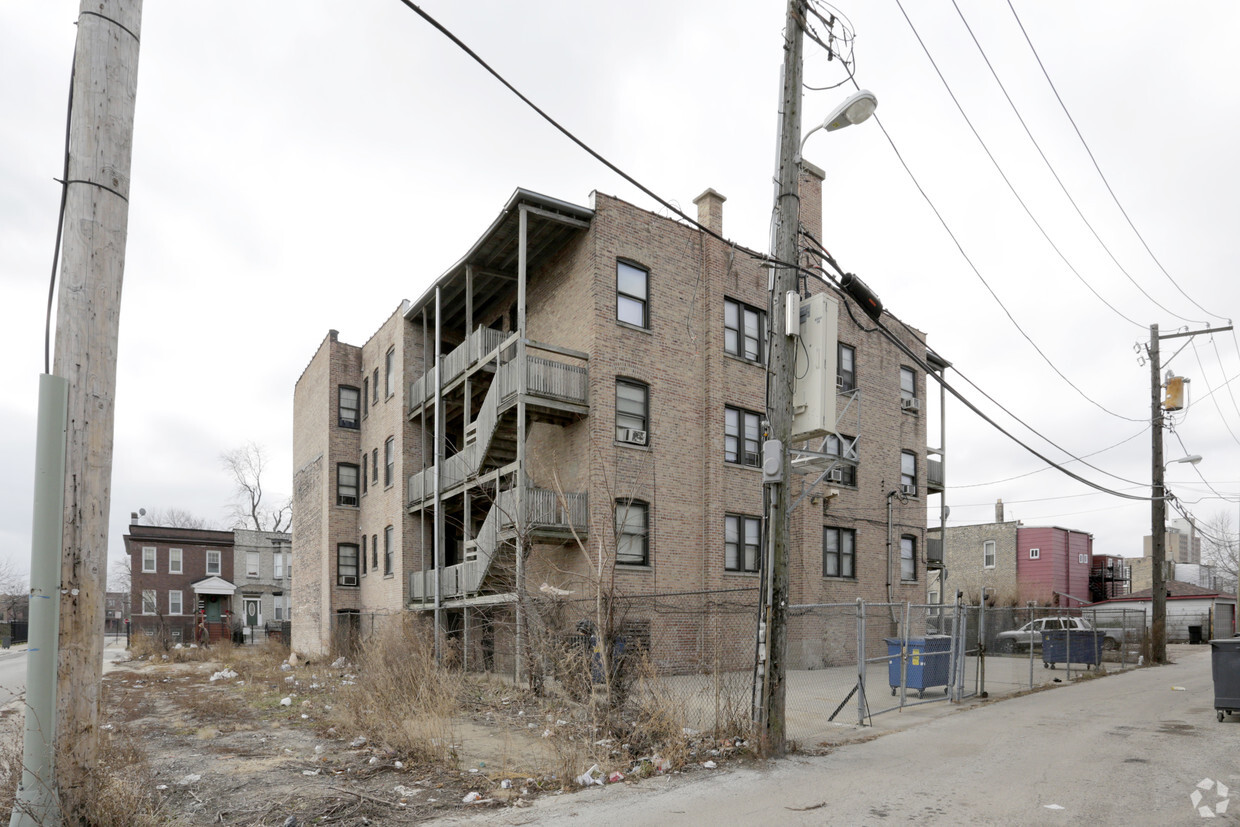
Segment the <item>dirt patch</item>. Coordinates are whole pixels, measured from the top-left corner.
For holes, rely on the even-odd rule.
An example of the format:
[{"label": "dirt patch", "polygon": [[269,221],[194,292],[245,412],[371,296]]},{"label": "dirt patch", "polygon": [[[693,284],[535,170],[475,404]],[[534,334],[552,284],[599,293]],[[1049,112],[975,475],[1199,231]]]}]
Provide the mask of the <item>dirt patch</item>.
[{"label": "dirt patch", "polygon": [[606,774],[621,768],[628,784],[645,775],[673,769],[706,772],[701,765],[746,755],[745,743],[688,732],[680,747],[686,757],[674,767],[635,759],[631,745],[592,741],[579,714],[495,679],[467,680],[460,705],[448,728],[447,760],[420,760],[392,749],[380,737],[362,738],[344,730],[332,705],[356,686],[355,667],[345,663],[290,666],[276,658],[252,659],[242,650],[221,652],[218,659],[179,662],[161,656],[119,664],[103,677],[103,729],[114,745],[132,745],[142,753],[160,814],[173,824],[284,825],[288,823],[357,825],[414,823],[475,807],[521,806],[540,793],[576,788],[571,779],[597,762]]}]

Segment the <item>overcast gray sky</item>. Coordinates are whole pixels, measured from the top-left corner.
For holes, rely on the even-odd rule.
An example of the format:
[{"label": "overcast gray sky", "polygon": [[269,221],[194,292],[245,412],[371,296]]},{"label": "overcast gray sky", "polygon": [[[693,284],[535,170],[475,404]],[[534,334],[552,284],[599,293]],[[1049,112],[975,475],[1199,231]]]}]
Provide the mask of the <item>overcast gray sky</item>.
[{"label": "overcast gray sky", "polygon": [[[117,558],[130,510],[181,508],[222,523],[231,492],[217,456],[252,439],[273,458],[267,490],[285,496],[290,489],[292,386],[329,328],[360,344],[404,298],[414,299],[466,251],[518,186],[584,205],[596,188],[657,211],[663,209],[572,145],[398,0],[218,0],[207,5],[148,1],[143,20],[118,375],[110,553]],[[845,268],[864,277],[894,314],[928,333],[931,346],[1039,433],[1119,479],[1073,462],[1069,467],[1109,488],[1149,492],[1149,372],[1134,349],[1155,322],[1164,330],[1225,324],[1236,308],[1240,173],[1237,157],[1240,5],[1230,2],[1013,2],[1029,37],[1113,189],[1165,272],[1152,260],[1109,196],[1005,3],[960,0],[959,7],[1034,136],[1125,275],[1082,222],[1028,139],[951,2],[903,2],[915,27],[991,154],[1064,256],[1057,254],[1014,198],[957,109],[895,0],[841,4],[855,32],[855,79],[879,97],[878,116],[934,208],[926,202],[875,122],[809,139],[804,155],[826,171],[823,242]],[[549,113],[644,184],[686,209],[707,186],[725,194],[725,233],[748,247],[767,249],[784,8],[782,0],[632,0],[622,3],[425,0],[422,5]],[[0,367],[0,444],[7,471],[0,503],[0,556],[28,570],[37,378],[42,368],[43,321],[58,205],[66,97],[78,4],[69,0],[0,4],[0,320],[7,355]],[[1006,500],[1008,518],[1092,531],[1097,553],[1138,555],[1149,526],[1149,505],[1100,494],[1049,469],[954,402],[947,409],[951,524],[989,521],[996,497]],[[1191,380],[1193,407],[1176,417],[1165,455],[1203,454],[1199,470],[1173,465],[1168,484],[1200,517],[1237,509],[1240,421],[1237,337],[1197,336],[1170,365]],[[838,64],[807,43],[807,82],[824,86],[845,80]],[[806,92],[806,124],[824,116],[848,90]],[[1057,461],[1069,457],[1003,416],[1003,424]],[[1055,374],[1029,338],[1079,391]]]}]

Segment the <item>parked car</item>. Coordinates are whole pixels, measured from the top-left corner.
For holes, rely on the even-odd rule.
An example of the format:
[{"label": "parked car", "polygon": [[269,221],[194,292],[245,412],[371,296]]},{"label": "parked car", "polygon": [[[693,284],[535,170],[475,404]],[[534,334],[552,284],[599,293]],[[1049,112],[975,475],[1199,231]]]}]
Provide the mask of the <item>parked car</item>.
[{"label": "parked car", "polygon": [[[996,637],[996,649],[1000,652],[1010,652],[1027,649],[1031,646],[1040,647],[1042,643],[1042,632],[1050,630],[1086,631],[1095,631],[1089,621],[1079,617],[1047,617],[1033,620],[1017,629],[999,633]],[[1103,648],[1110,650],[1118,649],[1125,636],[1123,629],[1098,629],[1104,636]]]}]

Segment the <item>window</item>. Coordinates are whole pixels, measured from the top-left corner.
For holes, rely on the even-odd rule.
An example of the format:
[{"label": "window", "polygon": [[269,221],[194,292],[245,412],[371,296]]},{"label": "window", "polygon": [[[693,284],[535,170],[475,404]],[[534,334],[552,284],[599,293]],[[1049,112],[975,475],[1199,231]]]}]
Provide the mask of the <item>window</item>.
[{"label": "window", "polygon": [[647,565],[649,561],[648,526],[648,503],[636,500],[617,500],[615,506],[615,526],[617,541],[616,564]]},{"label": "window", "polygon": [[368,473],[367,468],[368,466],[369,452],[362,452],[361,479],[362,493],[366,494],[368,490]]},{"label": "window", "polygon": [[372,393],[372,404],[377,404],[379,400],[379,370],[377,367],[373,370],[371,383]]},{"label": "window", "polygon": [[157,551],[156,547],[142,547],[142,572],[157,572]]},{"label": "window", "polygon": [[369,377],[364,377],[361,396],[363,418],[368,415],[369,405],[370,383]]},{"label": "window", "polygon": [[208,550],[206,553],[206,575],[221,575],[221,552],[218,550]]},{"label": "window", "polygon": [[169,566],[168,571],[172,574],[179,574],[183,573],[183,551],[179,548],[169,548]]},{"label": "window", "polygon": [[378,551],[379,547],[377,534],[372,534],[371,540],[372,554],[372,562],[371,569],[377,572],[379,567],[378,560]]},{"label": "window", "polygon": [[739,302],[725,298],[725,352],[753,361],[762,362],[764,358],[765,331],[766,321],[764,312]]},{"label": "window", "polygon": [[916,375],[913,369],[901,366],[900,371],[900,395],[902,401],[915,399],[917,398],[916,387]]},{"label": "window", "polygon": [[278,622],[285,620],[285,607],[286,599],[282,592],[273,592],[273,604],[274,620]]},{"label": "window", "polygon": [[395,369],[394,348],[390,348],[385,355],[385,379],[384,383],[385,391],[385,398],[390,398],[393,394],[393,390],[395,375]]},{"label": "window", "polygon": [[256,578],[260,576],[260,557],[259,552],[254,551],[246,552],[246,576],[249,578]]},{"label": "window", "polygon": [[145,615],[153,615],[157,613],[156,594],[156,590],[142,590],[142,613]]},{"label": "window", "polygon": [[393,563],[394,549],[393,545],[394,535],[394,527],[389,525],[385,527],[384,534],[384,575],[387,576],[393,574]]},{"label": "window", "polygon": [[385,462],[384,469],[384,483],[385,487],[391,486],[394,478],[394,437],[389,437],[385,442],[385,453],[384,458]]},{"label": "window", "polygon": [[183,612],[183,600],[182,591],[178,590],[171,590],[168,594],[169,615],[181,615]]},{"label": "window", "polygon": [[840,343],[838,347],[837,388],[839,392],[848,392],[856,389],[855,357],[855,349],[851,346]]},{"label": "window", "polygon": [[1088,561],[1088,555],[1085,553],[1080,553],[1078,556],[1078,563],[1082,564],[1086,564]]},{"label": "window", "polygon": [[629,263],[617,261],[617,317],[618,321],[638,327],[649,328],[648,303],[648,271]]},{"label": "window", "polygon": [[377,447],[371,450],[371,480],[374,484],[378,482],[378,450]]},{"label": "window", "polygon": [[359,392],[357,388],[344,386],[339,386],[338,421],[340,427],[344,428],[355,429],[359,428]]},{"label": "window", "polygon": [[901,451],[901,493],[913,496],[917,496],[917,458],[915,453],[908,451]]},{"label": "window", "polygon": [[726,515],[725,520],[725,570],[732,571],[756,572],[759,568],[761,541],[761,520],[755,517],[732,515]]},{"label": "window", "polygon": [[361,573],[364,575],[368,573],[367,535],[362,534],[361,539]]},{"label": "window", "polygon": [[285,564],[284,554],[276,550],[273,557],[273,579],[279,580],[284,578]]},{"label": "window", "polygon": [[356,586],[358,582],[358,546],[354,544],[338,544],[337,553],[337,584],[343,586]]},{"label": "window", "polygon": [[983,568],[994,568],[996,564],[996,543],[992,540],[986,540],[983,545]]},{"label": "window", "polygon": [[1040,559],[1040,548],[1029,548],[1029,559]]},{"label": "window", "polygon": [[620,442],[643,445],[648,443],[648,411],[649,391],[647,385],[633,380],[616,378],[616,440]]},{"label": "window", "polygon": [[760,426],[761,418],[759,414],[728,406],[725,410],[725,461],[746,466],[758,467],[760,463]]},{"label": "window", "polygon": [[857,439],[844,435],[828,434],[825,443],[824,452],[845,461],[837,464],[829,476],[830,482],[856,487],[856,467],[852,463],[858,462]]},{"label": "window", "polygon": [[917,577],[916,537],[912,535],[902,535],[900,542],[900,575],[901,581],[915,581]]},{"label": "window", "polygon": [[356,506],[358,502],[358,466],[341,462],[337,467],[338,471],[337,492],[337,505]]},{"label": "window", "polygon": [[823,577],[832,577],[855,578],[855,531],[851,529],[824,527],[823,552]]}]

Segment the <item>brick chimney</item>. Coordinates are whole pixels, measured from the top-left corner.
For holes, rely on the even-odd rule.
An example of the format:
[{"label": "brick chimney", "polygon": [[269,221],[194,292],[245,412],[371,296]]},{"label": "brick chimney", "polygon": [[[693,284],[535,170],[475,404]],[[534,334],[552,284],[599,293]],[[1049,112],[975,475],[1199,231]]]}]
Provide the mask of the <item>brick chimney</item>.
[{"label": "brick chimney", "polygon": [[709,187],[693,201],[698,206],[698,223],[719,235],[723,236],[723,226],[722,205],[727,198]]},{"label": "brick chimney", "polygon": [[1002,499],[997,499],[995,506],[995,522],[1000,523],[1004,522],[1004,509]]},{"label": "brick chimney", "polygon": [[822,231],[822,187],[825,174],[822,169],[802,159],[799,172],[799,216],[801,225],[811,234],[825,245],[827,244]]}]

